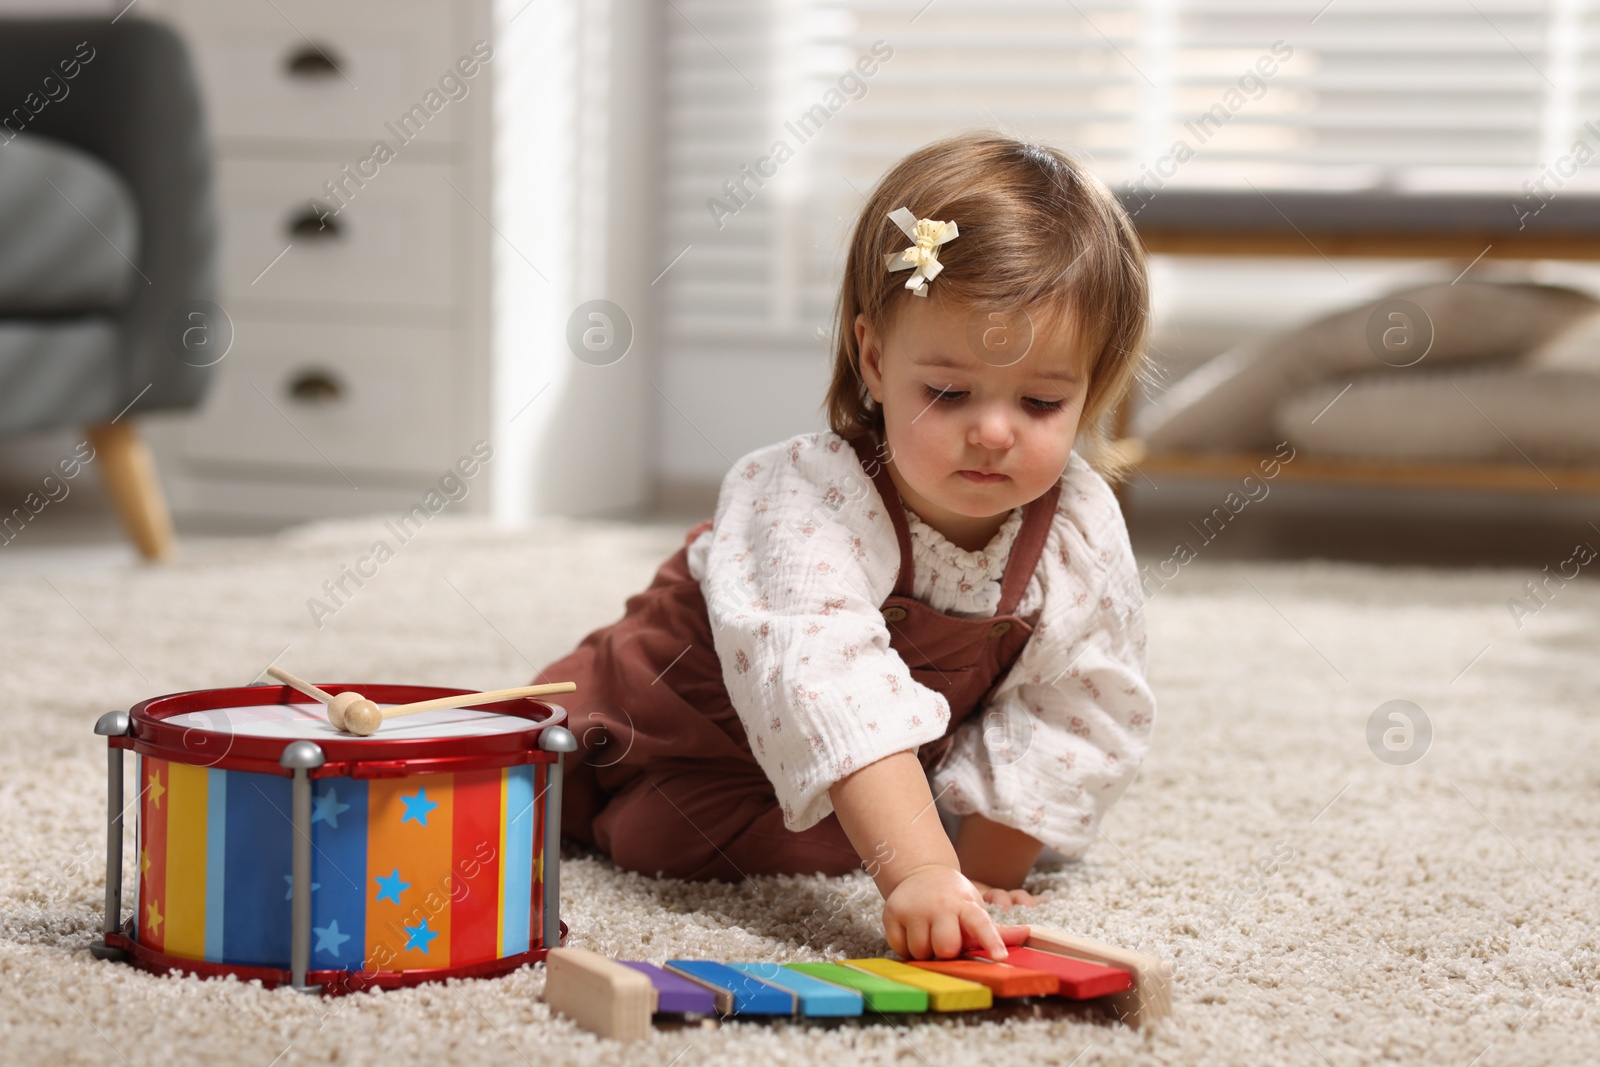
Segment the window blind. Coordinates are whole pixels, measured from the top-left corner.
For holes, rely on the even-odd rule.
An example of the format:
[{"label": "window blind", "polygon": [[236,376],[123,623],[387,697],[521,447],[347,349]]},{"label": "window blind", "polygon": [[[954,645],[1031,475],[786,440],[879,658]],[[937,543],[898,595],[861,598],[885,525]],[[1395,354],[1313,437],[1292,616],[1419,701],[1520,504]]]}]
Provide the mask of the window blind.
[{"label": "window blind", "polygon": [[770,426],[726,410],[717,387],[770,383],[804,429],[812,426],[827,366],[826,334],[850,225],[871,185],[900,155],[965,127],[988,126],[1065,148],[1112,186],[1186,187],[1474,189],[1525,195],[1525,182],[1563,191],[1600,188],[1600,170],[1570,158],[1581,141],[1600,153],[1600,83],[1596,0],[861,0],[672,0],[665,35],[663,224],[664,358],[661,388],[679,407],[662,413],[665,465],[704,470],[772,438]]}]

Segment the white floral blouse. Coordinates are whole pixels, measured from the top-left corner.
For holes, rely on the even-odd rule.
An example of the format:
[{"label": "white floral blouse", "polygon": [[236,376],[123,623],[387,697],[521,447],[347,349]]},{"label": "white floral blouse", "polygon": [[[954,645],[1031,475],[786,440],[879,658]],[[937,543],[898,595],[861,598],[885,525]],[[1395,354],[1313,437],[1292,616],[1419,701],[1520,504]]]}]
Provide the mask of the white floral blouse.
[{"label": "white floral blouse", "polygon": [[[691,575],[701,583],[725,683],[758,761],[772,782],[790,830],[804,830],[832,812],[828,787],[856,769],[943,736],[951,714],[945,697],[916,682],[892,644],[880,607],[894,589],[901,554],[886,505],[848,442],[832,432],[802,434],[743,456],[722,482],[713,527],[694,541],[687,555]],[[1092,841],[1098,821],[1131,781],[1150,743],[1155,707],[1147,682],[1143,600],[1122,515],[1108,484],[1073,451],[1044,549],[1016,611],[1034,630],[987,708],[976,709],[954,732],[950,753],[930,777],[939,805],[957,814],[975,813],[1025,832],[1066,857],[1080,856]],[[967,619],[994,615],[1005,563],[1022,521],[1018,507],[984,550],[964,551],[907,511],[914,566],[913,595],[936,610]]]}]

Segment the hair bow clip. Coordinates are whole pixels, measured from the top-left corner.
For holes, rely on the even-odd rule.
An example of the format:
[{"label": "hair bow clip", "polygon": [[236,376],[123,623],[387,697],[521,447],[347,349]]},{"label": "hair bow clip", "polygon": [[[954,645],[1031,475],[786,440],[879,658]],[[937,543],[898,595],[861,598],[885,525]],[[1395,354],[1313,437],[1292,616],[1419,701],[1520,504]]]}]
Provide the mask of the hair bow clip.
[{"label": "hair bow clip", "polygon": [[944,267],[938,260],[938,247],[959,236],[956,223],[925,218],[919,220],[904,206],[892,212],[887,216],[915,243],[900,253],[886,253],[885,264],[890,272],[916,267],[905,286],[917,296],[926,298],[928,291],[928,282],[937,277]]}]

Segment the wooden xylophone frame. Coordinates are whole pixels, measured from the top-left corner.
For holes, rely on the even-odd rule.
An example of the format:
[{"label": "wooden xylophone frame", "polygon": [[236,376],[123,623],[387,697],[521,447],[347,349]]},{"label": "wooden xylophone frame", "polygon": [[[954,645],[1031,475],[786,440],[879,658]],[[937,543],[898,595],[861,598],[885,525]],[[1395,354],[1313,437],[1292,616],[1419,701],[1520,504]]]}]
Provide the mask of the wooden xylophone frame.
[{"label": "wooden xylophone frame", "polygon": [[[546,984],[544,998],[552,1009],[598,1035],[625,1041],[646,1039],[652,1031],[658,994],[648,978],[639,972],[584,948],[554,948],[546,957]],[[1132,986],[1125,991],[1077,1003],[1097,1006],[1114,1018],[1134,1028],[1149,1025],[1171,1013],[1171,994],[1172,964],[1153,956],[1113,946],[1054,929],[1032,925],[1024,947],[1127,971],[1132,977]]]}]

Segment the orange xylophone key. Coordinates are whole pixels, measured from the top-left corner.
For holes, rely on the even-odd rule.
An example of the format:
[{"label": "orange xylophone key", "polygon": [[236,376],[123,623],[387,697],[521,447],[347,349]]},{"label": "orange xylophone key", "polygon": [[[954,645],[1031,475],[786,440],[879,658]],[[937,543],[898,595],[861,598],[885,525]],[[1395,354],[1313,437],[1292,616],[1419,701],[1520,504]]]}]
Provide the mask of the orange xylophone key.
[{"label": "orange xylophone key", "polygon": [[1052,973],[977,959],[906,961],[912,966],[984,985],[990,988],[995,999],[1007,999],[1056,994],[1060,980]]}]

